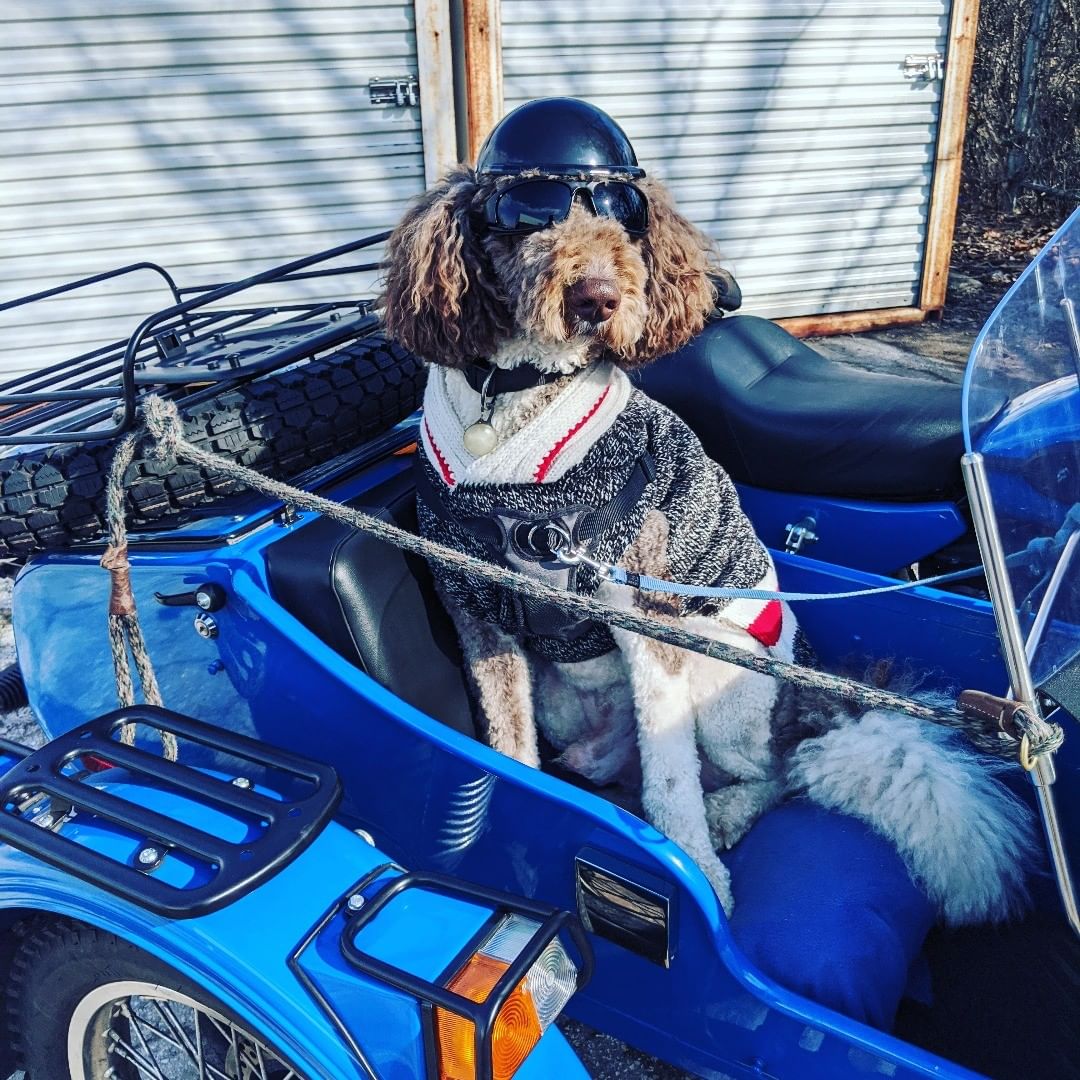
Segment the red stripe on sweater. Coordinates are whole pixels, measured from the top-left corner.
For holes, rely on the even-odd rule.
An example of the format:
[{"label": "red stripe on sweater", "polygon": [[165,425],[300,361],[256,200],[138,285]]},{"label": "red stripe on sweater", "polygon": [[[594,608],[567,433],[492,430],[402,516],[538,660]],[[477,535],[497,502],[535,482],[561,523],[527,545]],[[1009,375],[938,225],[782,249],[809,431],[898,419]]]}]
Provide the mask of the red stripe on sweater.
[{"label": "red stripe on sweater", "polygon": [[542,482],[552,466],[557,456],[573,436],[581,430],[584,425],[588,422],[601,406],[610,391],[610,385],[604,391],[588,412],[556,443],[540,463],[537,468],[535,475],[536,482]]},{"label": "red stripe on sweater", "polygon": [[424,424],[424,428],[444,481],[448,486],[453,487],[456,483],[454,475],[433,437],[429,426],[425,418]]},{"label": "red stripe on sweater", "polygon": [[747,628],[749,633],[767,647],[775,646],[780,638],[782,627],[782,604],[776,600],[767,602],[761,612]]}]

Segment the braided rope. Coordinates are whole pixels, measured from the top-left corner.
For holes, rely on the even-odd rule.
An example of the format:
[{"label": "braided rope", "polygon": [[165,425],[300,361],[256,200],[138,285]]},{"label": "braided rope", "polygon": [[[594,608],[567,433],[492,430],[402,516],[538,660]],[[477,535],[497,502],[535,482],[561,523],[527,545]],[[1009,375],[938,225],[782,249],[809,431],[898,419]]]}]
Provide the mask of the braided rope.
[{"label": "braided rope", "polygon": [[[127,542],[124,508],[124,480],[142,433],[135,431],[125,436],[117,446],[109,471],[106,488],[106,517],[110,541],[100,565],[112,574],[112,590],[108,620],[108,630],[119,701],[122,707],[135,705],[135,693],[128,653],[134,661],[145,703],[161,707],[162,698],[140,625],[130,582],[130,565],[127,558]],[[178,759],[178,745],[175,735],[162,729],[159,732],[165,757],[172,762]],[[134,724],[124,724],[120,730],[121,741],[127,745],[134,745],[135,729]]]},{"label": "braided rope", "polygon": [[[591,618],[707,656],[846,700],[860,708],[890,710],[962,731],[979,750],[1003,757],[1015,757],[1018,743],[991,726],[977,727],[975,718],[957,708],[936,707],[850,679],[769,657],[762,657],[636,612],[617,609],[593,598],[567,592],[415,534],[366,513],[294,487],[202,449],[186,441],[176,404],[150,395],[141,405],[143,422],[152,442],[151,454],[161,459],[175,458],[216,470],[285,504],[317,513],[368,533],[393,546],[449,568],[509,588],[535,600],[556,604],[583,618]],[[1032,716],[1027,733],[1033,755],[1055,752],[1065,738],[1060,726]]]}]

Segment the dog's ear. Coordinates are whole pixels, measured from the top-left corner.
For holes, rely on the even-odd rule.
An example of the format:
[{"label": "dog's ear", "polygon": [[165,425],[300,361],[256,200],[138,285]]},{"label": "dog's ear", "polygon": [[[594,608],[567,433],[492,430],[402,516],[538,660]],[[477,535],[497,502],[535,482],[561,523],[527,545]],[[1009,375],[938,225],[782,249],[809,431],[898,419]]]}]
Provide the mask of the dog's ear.
[{"label": "dog's ear", "polygon": [[455,367],[492,353],[498,341],[509,335],[512,321],[501,299],[488,260],[471,227],[471,210],[479,189],[474,172],[465,166],[456,167],[411,206],[390,237],[386,248],[388,270],[379,303],[389,335],[427,361]]},{"label": "dog's ear", "polygon": [[716,293],[709,275],[715,267],[712,242],[675,209],[673,199],[665,187],[657,181],[647,180],[639,183],[649,200],[649,226],[640,246],[648,274],[646,293],[648,313],[643,333],[629,355],[619,359],[628,367],[641,365],[681,347],[703,328],[707,317],[715,309]]}]

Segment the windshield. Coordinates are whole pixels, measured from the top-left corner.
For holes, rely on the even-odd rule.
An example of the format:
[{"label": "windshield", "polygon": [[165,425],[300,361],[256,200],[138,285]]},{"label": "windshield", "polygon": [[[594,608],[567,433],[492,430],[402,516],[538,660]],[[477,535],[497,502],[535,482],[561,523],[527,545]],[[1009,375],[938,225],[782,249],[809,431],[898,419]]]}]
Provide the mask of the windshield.
[{"label": "windshield", "polygon": [[1009,564],[1010,578],[1036,686],[1042,686],[1080,652],[1080,558],[1074,551],[1080,544],[1080,333],[1076,327],[1080,304],[1080,209],[1060,229],[1005,296],[978,336],[966,370],[963,397],[963,420],[966,449],[983,454],[996,519]]}]

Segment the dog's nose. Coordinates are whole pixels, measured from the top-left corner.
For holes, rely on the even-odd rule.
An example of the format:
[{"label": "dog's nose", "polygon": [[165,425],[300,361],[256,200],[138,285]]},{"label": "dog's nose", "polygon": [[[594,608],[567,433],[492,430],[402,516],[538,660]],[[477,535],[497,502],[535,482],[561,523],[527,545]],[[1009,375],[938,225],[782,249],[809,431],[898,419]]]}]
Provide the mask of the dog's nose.
[{"label": "dog's nose", "polygon": [[570,312],[579,319],[596,324],[603,323],[612,317],[619,307],[621,295],[617,285],[611,279],[590,277],[576,282],[567,289],[566,301]]}]

